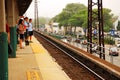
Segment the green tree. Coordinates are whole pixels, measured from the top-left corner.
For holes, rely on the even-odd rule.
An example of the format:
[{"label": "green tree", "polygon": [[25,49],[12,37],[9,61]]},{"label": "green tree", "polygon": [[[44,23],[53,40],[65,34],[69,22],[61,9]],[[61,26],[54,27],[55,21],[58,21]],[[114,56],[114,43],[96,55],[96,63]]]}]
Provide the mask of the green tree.
[{"label": "green tree", "polygon": [[[117,19],[116,15],[115,18],[113,14],[111,14],[111,10],[106,8],[103,8],[103,23],[104,31],[107,32],[112,28],[113,28],[113,22]],[[97,9],[92,10],[97,13]],[[93,22],[93,26],[95,26],[95,22],[97,21]],[[96,15],[93,15],[93,17],[96,17]]]},{"label": "green tree", "polygon": [[85,8],[84,10],[80,10],[78,13],[73,15],[69,20],[69,24],[71,24],[73,26],[81,26],[82,27],[84,23],[87,19],[87,12]]},{"label": "green tree", "polygon": [[109,31],[113,26],[112,17],[113,19],[113,14],[111,14],[111,10],[106,8],[104,8],[103,11],[103,17],[104,27],[104,31]]},{"label": "green tree", "polygon": [[[87,7],[85,5],[78,3],[70,3],[72,4],[68,4],[63,10],[60,14],[56,15],[53,19],[53,21],[59,22],[60,25],[65,27],[67,31],[67,27],[70,26],[71,28],[74,27],[78,26],[83,28],[87,28],[87,15],[88,11],[87,13]],[[117,17],[118,16],[113,16],[115,15],[111,14],[111,10],[106,8],[104,8],[103,11],[103,17],[104,27],[104,31],[109,31],[112,27],[113,29],[113,22],[116,21]],[[93,11],[97,13],[97,9],[93,9],[95,10]],[[93,22],[94,24],[93,26],[95,26],[95,23],[97,21]],[[96,17],[96,15],[93,15],[93,17]],[[75,32],[77,30],[74,30],[74,34]]]},{"label": "green tree", "polygon": [[63,12],[67,12],[71,17],[73,14],[76,14],[80,12],[80,10],[88,9],[87,8],[84,4],[76,3],[71,3],[67,5],[63,10]]},{"label": "green tree", "polygon": [[50,18],[44,17],[40,17],[39,20],[40,24],[43,25],[49,22],[50,20]]},{"label": "green tree", "polygon": [[77,14],[75,14],[70,18],[68,22],[69,22],[70,25],[75,27],[74,30],[74,35],[76,32],[76,27],[78,26],[82,27],[82,26],[87,24],[83,23],[86,21],[87,17],[87,12],[85,8],[84,10],[80,10]]},{"label": "green tree", "polygon": [[[87,11],[87,7],[85,5],[78,3],[71,3],[67,5],[60,14],[56,15],[53,19],[53,21],[55,21],[59,22],[61,26],[64,26],[66,31],[67,31],[67,27],[70,26],[75,26],[75,27],[79,25],[80,24],[80,20],[79,22],[80,18],[78,14],[79,13],[81,12],[79,11],[84,9],[85,10],[86,9]],[[75,18],[76,18],[76,19],[75,20]]]},{"label": "green tree", "polygon": [[118,21],[117,31],[118,30],[120,30],[120,21]]}]

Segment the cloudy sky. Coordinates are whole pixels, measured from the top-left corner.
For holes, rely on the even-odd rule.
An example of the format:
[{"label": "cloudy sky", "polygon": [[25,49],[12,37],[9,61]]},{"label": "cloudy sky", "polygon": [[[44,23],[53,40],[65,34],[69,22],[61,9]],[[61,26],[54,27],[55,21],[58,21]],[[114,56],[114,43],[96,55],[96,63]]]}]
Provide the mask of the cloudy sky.
[{"label": "cloudy sky", "polygon": [[[53,17],[61,12],[64,7],[65,9],[65,6],[69,3],[81,3],[86,5],[87,7],[87,4],[88,0],[38,0],[39,16],[47,17],[51,17],[49,18]],[[103,7],[108,8],[112,10],[112,14],[113,13],[116,15],[120,15],[120,0],[103,0]],[[33,1],[26,13],[27,16],[33,18],[34,18],[34,0]],[[92,1],[96,1],[98,0],[94,0]]]}]

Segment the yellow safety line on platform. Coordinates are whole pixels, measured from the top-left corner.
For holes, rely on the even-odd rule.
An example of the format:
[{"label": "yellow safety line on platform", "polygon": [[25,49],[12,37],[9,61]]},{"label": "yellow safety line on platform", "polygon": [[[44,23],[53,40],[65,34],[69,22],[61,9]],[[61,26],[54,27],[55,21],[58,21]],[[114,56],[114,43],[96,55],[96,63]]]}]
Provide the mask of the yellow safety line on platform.
[{"label": "yellow safety line on platform", "polygon": [[27,80],[40,80],[40,78],[37,71],[27,71]]},{"label": "yellow safety line on platform", "polygon": [[30,44],[34,53],[46,53],[47,52],[43,47],[42,45],[36,43],[32,43]]}]

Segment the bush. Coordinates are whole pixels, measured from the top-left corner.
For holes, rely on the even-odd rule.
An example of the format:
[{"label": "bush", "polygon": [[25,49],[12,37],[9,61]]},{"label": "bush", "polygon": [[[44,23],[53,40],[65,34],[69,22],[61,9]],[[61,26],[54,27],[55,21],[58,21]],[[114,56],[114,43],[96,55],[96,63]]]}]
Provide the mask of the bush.
[{"label": "bush", "polygon": [[51,36],[58,39],[62,39],[63,38],[59,35],[51,34],[48,34]]},{"label": "bush", "polygon": [[104,40],[105,44],[110,44],[111,45],[115,44],[115,41],[113,39],[109,38],[105,38]]}]

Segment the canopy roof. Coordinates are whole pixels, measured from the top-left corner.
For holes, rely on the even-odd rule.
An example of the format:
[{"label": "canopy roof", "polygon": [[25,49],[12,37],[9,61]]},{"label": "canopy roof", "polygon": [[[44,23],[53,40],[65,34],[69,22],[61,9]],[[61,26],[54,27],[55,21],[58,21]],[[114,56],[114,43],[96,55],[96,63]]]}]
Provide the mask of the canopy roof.
[{"label": "canopy roof", "polygon": [[17,2],[19,13],[20,17],[21,16],[25,13],[32,1],[33,0],[16,0]]}]

